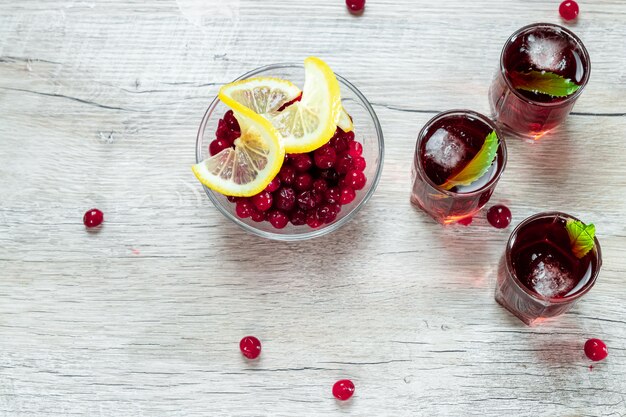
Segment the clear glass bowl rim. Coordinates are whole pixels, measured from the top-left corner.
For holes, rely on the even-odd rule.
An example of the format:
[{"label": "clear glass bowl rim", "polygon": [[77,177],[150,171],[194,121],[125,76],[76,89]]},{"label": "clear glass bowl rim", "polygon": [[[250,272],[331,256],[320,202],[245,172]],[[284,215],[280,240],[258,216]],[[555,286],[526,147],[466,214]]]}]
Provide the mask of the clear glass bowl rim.
[{"label": "clear glass bowl rim", "polygon": [[[371,197],[377,188],[382,172],[384,160],[384,140],[381,126],[373,107],[363,94],[350,82],[339,74],[335,73],[339,82],[351,90],[359,99],[371,117],[376,133],[378,145],[378,165],[370,186],[362,200],[340,219],[330,224],[306,233],[291,234],[273,233],[258,229],[247,224],[223,208],[210,189],[203,185],[205,192],[213,204],[223,215],[248,232],[267,239],[286,241],[294,241],[305,240],[325,235],[338,229],[350,221],[367,202]],[[203,117],[198,130],[196,142],[196,163],[202,162],[203,136],[209,119],[215,109],[220,102],[219,97],[216,96],[207,109]],[[287,62],[289,63],[276,63],[256,68],[236,78],[233,82],[249,78],[267,71],[289,68],[303,68],[303,64]]]}]

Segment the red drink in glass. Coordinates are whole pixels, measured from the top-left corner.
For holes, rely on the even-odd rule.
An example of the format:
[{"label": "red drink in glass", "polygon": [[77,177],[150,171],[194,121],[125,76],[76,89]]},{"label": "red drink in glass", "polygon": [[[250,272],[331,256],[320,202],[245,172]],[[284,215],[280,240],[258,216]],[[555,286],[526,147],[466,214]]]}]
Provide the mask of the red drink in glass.
[{"label": "red drink in glass", "polygon": [[[485,205],[493,192],[506,163],[506,146],[495,124],[485,116],[469,110],[451,110],[437,115],[424,126],[419,134],[416,146],[412,175],[413,180],[411,201],[441,224],[453,223],[473,215]],[[449,178],[462,170],[480,150],[487,136],[492,132],[496,133],[499,143],[495,158],[485,174],[469,185],[454,187],[448,190],[441,187]]]},{"label": "red drink in glass", "polygon": [[[589,79],[590,71],[590,62],[588,53],[580,39],[569,30],[558,25],[541,23],[523,27],[512,35],[505,44],[501,54],[500,67],[494,78],[489,92],[490,104],[494,120],[506,130],[524,138],[538,139],[544,134],[561,124],[570,112]],[[557,86],[570,86],[556,96],[543,92],[542,87],[551,82],[558,82]],[[547,74],[549,79],[542,78]]]},{"label": "red drink in glass", "polygon": [[601,252],[599,242],[594,238],[594,246],[586,255],[579,259],[572,250],[566,226],[567,219],[578,220],[561,212],[548,212],[532,216],[523,221],[511,234],[505,251],[499,263],[495,299],[504,307],[528,325],[559,315],[567,311],[594,285],[601,266]]}]

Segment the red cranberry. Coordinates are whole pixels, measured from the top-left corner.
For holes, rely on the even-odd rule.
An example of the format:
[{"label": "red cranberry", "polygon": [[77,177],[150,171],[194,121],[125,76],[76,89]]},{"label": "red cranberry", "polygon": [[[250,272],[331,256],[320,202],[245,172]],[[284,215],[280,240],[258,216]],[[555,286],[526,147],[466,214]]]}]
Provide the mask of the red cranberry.
[{"label": "red cranberry", "polygon": [[261,351],[261,345],[260,340],[253,336],[247,336],[242,338],[239,345],[241,353],[248,359],[256,359],[260,355]]},{"label": "red cranberry", "polygon": [[315,190],[311,190],[311,195],[317,206],[323,202],[324,200],[324,193],[321,193]]},{"label": "red cranberry", "polygon": [[508,227],[512,219],[512,215],[510,209],[504,205],[495,205],[488,209],[487,216],[488,221],[493,227],[501,229]]},{"label": "red cranberry", "polygon": [[295,170],[293,166],[287,165],[283,165],[278,175],[282,183],[288,185],[292,185],[295,179]]},{"label": "red cranberry", "polygon": [[334,166],[337,157],[335,149],[331,146],[327,144],[315,150],[314,154],[314,158],[315,164],[318,168],[323,169],[328,169]]},{"label": "red cranberry", "polygon": [[238,201],[239,197],[232,196],[228,196],[226,197],[229,202],[234,203]]},{"label": "red cranberry", "polygon": [[341,153],[347,150],[348,148],[348,141],[342,136],[337,136],[337,133],[336,136],[333,136],[330,141],[330,145],[335,149],[337,153]]},{"label": "red cranberry", "polygon": [[311,191],[304,191],[297,195],[297,202],[299,207],[304,210],[308,210],[316,207],[316,201]]},{"label": "red cranberry", "polygon": [[319,216],[317,212],[317,210],[311,210],[307,212],[306,223],[309,227],[314,228],[320,227],[323,223]]},{"label": "red cranberry", "polygon": [[307,173],[303,173],[296,176],[294,184],[294,188],[301,191],[310,190],[313,186],[313,180],[311,175]]},{"label": "red cranberry", "polygon": [[239,132],[240,131],[240,127],[238,122],[234,115],[233,111],[232,110],[228,110],[224,115],[224,119],[228,127],[231,131],[235,131]]},{"label": "red cranberry", "polygon": [[358,157],[353,158],[352,164],[354,168],[355,169],[359,171],[364,171],[366,167],[366,160],[362,156],[358,156]]},{"label": "red cranberry", "polygon": [[353,168],[353,161],[351,156],[347,154],[340,156],[336,164],[336,171],[340,174],[346,174],[349,170]]},{"label": "red cranberry", "polygon": [[312,188],[316,191],[320,193],[324,193],[328,188],[328,185],[324,179],[316,179],[313,183]]},{"label": "red cranberry", "polygon": [[330,223],[336,219],[337,215],[340,210],[340,206],[336,204],[325,203],[319,207],[317,212],[319,219],[325,223]]},{"label": "red cranberry", "polygon": [[218,126],[216,130],[216,137],[217,139],[221,139],[228,140],[229,138],[230,129],[229,129],[225,120],[221,119],[218,122]]},{"label": "red cranberry", "polygon": [[333,396],[339,400],[344,401],[348,400],[354,395],[355,387],[352,381],[345,379],[344,380],[340,380],[335,383],[332,388],[332,392]]},{"label": "red cranberry", "polygon": [[361,190],[365,186],[367,179],[362,171],[355,170],[351,170],[346,174],[345,181],[346,185],[355,190]]},{"label": "red cranberry", "polygon": [[291,187],[282,187],[274,196],[274,204],[275,208],[285,211],[291,211],[294,206],[296,199],[296,195],[294,191]]},{"label": "red cranberry", "polygon": [[240,199],[236,204],[235,210],[238,217],[242,218],[246,218],[251,216],[255,209],[252,203],[247,199]]},{"label": "red cranberry", "polygon": [[290,221],[292,224],[297,226],[306,224],[306,220],[307,216],[306,212],[300,209],[297,209],[292,212],[290,216]]},{"label": "red cranberry", "polygon": [[313,163],[310,156],[307,154],[295,154],[290,157],[291,163],[297,172],[306,172],[312,167]]},{"label": "red cranberry", "polygon": [[343,134],[343,138],[348,141],[352,141],[355,140],[355,135],[353,131],[349,131],[351,132],[344,132]]},{"label": "red cranberry", "polygon": [[280,178],[277,176],[268,184],[265,190],[270,192],[274,192],[275,191],[280,187],[281,183]]},{"label": "red cranberry", "polygon": [[570,0],[565,0],[560,4],[559,9],[559,13],[563,19],[567,21],[575,19],[578,15],[579,11],[579,7],[576,1]]},{"label": "red cranberry", "polygon": [[213,156],[219,153],[223,150],[228,148],[232,145],[226,140],[222,139],[214,139],[209,145],[209,152],[211,156]]},{"label": "red cranberry", "polygon": [[362,155],[363,148],[361,142],[352,141],[350,142],[349,143],[348,150],[348,154],[354,158]]},{"label": "red cranberry", "polygon": [[354,14],[359,14],[363,12],[365,5],[365,0],[346,0],[346,4],[350,12]]},{"label": "red cranberry", "polygon": [[273,200],[272,195],[269,191],[263,191],[250,198],[252,202],[259,211],[265,211],[271,208]]},{"label": "red cranberry", "polygon": [[99,226],[103,221],[103,212],[96,208],[92,208],[86,212],[83,217],[83,223],[87,228],[91,228]]},{"label": "red cranberry", "polygon": [[228,137],[228,141],[231,145],[234,144],[235,140],[239,138],[241,135],[242,134],[238,131],[230,131]]},{"label": "red cranberry", "polygon": [[266,214],[264,211],[254,210],[251,214],[250,218],[254,221],[257,222],[261,222],[265,220],[266,218]]},{"label": "red cranberry", "polygon": [[341,190],[337,187],[333,187],[328,189],[325,193],[325,200],[329,203],[335,204],[340,203],[341,199]]},{"label": "red cranberry", "polygon": [[590,360],[595,361],[600,361],[604,359],[608,356],[608,350],[606,344],[602,340],[595,338],[587,340],[584,346],[584,351],[586,355]]},{"label": "red cranberry", "polygon": [[355,191],[351,188],[342,188],[341,191],[340,204],[345,205],[350,203],[355,199],[356,195]]},{"label": "red cranberry", "polygon": [[277,210],[272,210],[267,214],[267,218],[274,228],[281,229],[285,227],[289,223],[289,219],[285,213],[281,211]]}]

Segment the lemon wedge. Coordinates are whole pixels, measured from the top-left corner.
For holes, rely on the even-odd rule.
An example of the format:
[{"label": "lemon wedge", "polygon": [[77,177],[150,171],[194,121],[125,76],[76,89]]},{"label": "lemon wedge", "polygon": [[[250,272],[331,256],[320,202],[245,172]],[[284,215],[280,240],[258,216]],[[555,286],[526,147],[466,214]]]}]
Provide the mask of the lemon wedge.
[{"label": "lemon wedge", "polygon": [[335,132],[341,108],[340,87],[334,73],[326,63],[318,58],[310,57],[304,60],[305,80],[301,100],[293,103],[280,112],[270,113],[270,120],[282,136],[286,152],[291,153],[303,153],[313,151],[328,142]]},{"label": "lemon wedge", "polygon": [[192,167],[194,174],[203,185],[224,195],[245,197],[256,195],[264,189],[278,173],[284,160],[285,149],[278,133],[268,120],[241,104],[234,102],[231,107],[241,129],[241,135],[234,143],[234,148],[227,148],[215,155],[206,159]]},{"label": "lemon wedge", "polygon": [[352,119],[346,111],[345,108],[342,107],[340,112],[339,113],[336,123],[338,127],[342,129],[344,132],[348,132],[353,131],[354,128]]}]

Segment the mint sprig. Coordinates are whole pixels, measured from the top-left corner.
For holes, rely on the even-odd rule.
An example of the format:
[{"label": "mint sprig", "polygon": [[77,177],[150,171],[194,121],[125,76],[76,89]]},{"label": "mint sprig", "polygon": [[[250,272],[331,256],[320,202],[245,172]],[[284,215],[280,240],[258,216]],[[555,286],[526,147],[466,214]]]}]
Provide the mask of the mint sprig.
[{"label": "mint sprig", "polygon": [[568,219],[566,223],[566,228],[569,238],[572,251],[577,258],[582,258],[594,247],[595,227],[593,224],[586,225],[579,221]]},{"label": "mint sprig", "polygon": [[499,142],[496,132],[492,131],[486,138],[480,150],[466,166],[461,171],[449,178],[441,186],[444,190],[449,190],[456,186],[462,186],[469,185],[484,175],[492,164],[496,156]]},{"label": "mint sprig", "polygon": [[553,97],[566,97],[576,92],[581,86],[576,84],[570,80],[552,72],[540,71],[534,70],[526,73],[520,72],[513,73],[511,79],[515,89],[522,90],[549,95]]}]

